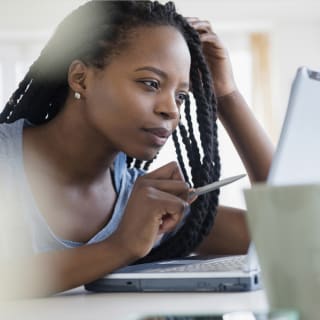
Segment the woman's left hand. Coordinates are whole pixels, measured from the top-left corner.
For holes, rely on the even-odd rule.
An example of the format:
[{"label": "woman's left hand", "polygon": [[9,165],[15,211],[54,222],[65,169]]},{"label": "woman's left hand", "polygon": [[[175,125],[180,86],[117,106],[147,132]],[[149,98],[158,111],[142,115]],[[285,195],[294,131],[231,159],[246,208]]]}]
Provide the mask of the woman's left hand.
[{"label": "woman's left hand", "polygon": [[200,39],[202,44],[203,51],[213,79],[214,85],[213,89],[217,97],[224,96],[238,89],[237,88],[234,78],[231,64],[229,56],[227,51],[223,44],[217,35],[212,29],[210,22],[201,20],[199,18],[189,17],[191,18],[186,18],[188,22],[199,34]]}]

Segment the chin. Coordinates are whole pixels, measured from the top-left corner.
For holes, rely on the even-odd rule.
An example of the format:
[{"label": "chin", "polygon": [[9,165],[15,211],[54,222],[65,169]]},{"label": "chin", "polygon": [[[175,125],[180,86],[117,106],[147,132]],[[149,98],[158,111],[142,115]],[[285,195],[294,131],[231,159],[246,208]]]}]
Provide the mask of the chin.
[{"label": "chin", "polygon": [[159,151],[160,150],[151,151],[145,150],[142,152],[129,152],[126,154],[130,157],[137,159],[141,161],[149,161],[154,159],[157,155]]}]

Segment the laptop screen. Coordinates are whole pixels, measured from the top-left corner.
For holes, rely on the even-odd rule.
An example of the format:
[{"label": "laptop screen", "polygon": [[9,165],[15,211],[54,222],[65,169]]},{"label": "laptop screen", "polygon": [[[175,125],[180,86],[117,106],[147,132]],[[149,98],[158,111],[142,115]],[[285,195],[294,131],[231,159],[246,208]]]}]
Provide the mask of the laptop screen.
[{"label": "laptop screen", "polygon": [[287,185],[309,183],[318,183],[320,180],[320,170],[318,170],[320,159],[320,150],[318,142],[320,135],[320,127],[319,123],[320,115],[320,71],[311,70],[306,67],[300,67],[297,71],[291,90],[288,106],[279,141],[268,179],[268,184],[275,185]]}]

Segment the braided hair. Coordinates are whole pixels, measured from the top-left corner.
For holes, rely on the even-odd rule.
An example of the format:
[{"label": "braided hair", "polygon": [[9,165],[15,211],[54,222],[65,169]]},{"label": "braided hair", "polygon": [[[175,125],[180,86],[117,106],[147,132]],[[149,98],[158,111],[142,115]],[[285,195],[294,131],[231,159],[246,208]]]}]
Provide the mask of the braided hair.
[{"label": "braided hair", "polygon": [[[180,121],[179,125],[173,134],[173,139],[179,164],[181,168],[185,179],[191,186],[196,187],[218,180],[220,175],[220,162],[217,135],[217,105],[215,96],[212,90],[212,80],[201,47],[201,43],[197,32],[188,23],[184,17],[177,13],[172,2],[161,4],[156,1],[100,1],[92,0],[74,11],[61,22],[56,31],[29,70],[9,100],[0,116],[0,123],[5,122],[9,123],[24,118],[37,125],[47,122],[54,118],[63,107],[69,91],[67,76],[69,66],[73,60],[79,59],[88,64],[103,69],[118,52],[125,48],[130,31],[137,27],[172,26],[179,30],[185,39],[189,49],[191,57],[190,79],[192,86],[192,93],[196,106],[196,116],[201,144],[197,142],[191,117],[191,103],[189,97],[185,102],[184,112],[185,122]],[[184,256],[192,252],[201,242],[211,229],[215,218],[218,202],[219,190],[201,196],[191,204],[190,213],[186,218],[185,222],[177,232],[158,246],[152,249],[148,255],[137,262],[143,262]],[[147,170],[151,161],[146,162],[128,157],[127,165]],[[190,172],[188,172],[182,152],[182,146],[186,151]]]}]

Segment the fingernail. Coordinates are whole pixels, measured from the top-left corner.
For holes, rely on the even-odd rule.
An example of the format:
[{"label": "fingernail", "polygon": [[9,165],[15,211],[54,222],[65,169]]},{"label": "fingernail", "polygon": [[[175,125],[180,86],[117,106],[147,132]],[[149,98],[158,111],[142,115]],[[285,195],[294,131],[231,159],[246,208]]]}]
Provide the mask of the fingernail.
[{"label": "fingernail", "polygon": [[188,197],[188,201],[189,205],[193,203],[197,198],[198,196],[194,193],[194,189],[190,189],[189,195]]}]

